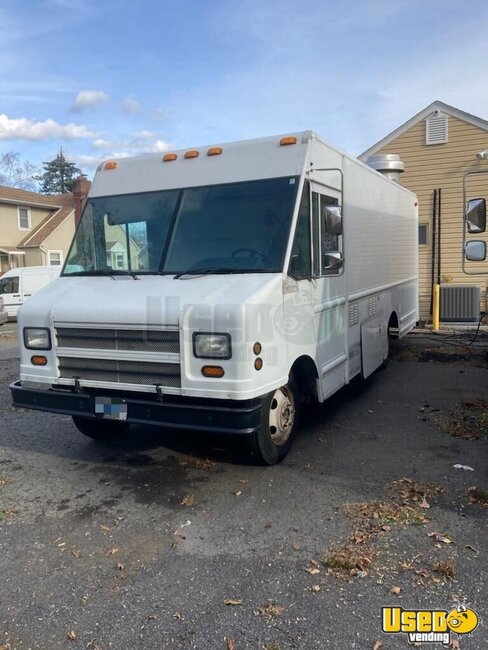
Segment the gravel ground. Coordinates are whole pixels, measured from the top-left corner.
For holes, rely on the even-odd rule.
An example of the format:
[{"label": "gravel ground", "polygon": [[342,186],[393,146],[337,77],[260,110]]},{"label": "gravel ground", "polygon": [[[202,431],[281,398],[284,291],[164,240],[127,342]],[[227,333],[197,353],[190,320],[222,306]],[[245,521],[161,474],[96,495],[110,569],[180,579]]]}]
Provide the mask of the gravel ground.
[{"label": "gravel ground", "polygon": [[[18,376],[18,363],[14,330],[9,324],[0,333],[0,648],[27,649],[81,648],[155,650],[200,648],[206,650],[353,648],[372,650],[379,639],[383,650],[407,647],[406,637],[381,634],[382,606],[450,608],[463,601],[475,609],[482,620],[472,636],[459,639],[459,648],[482,649],[488,648],[487,605],[488,543],[487,508],[473,501],[471,487],[487,488],[487,438],[460,439],[439,428],[439,415],[453,417],[462,401],[487,399],[487,370],[481,347],[470,357],[444,362],[441,355],[418,355],[418,348],[431,343],[413,338],[400,344],[394,361],[367,381],[355,381],[323,405],[306,409],[300,434],[287,460],[272,468],[251,467],[233,440],[138,427],[116,444],[97,444],[81,436],[67,417],[13,409],[7,385]],[[334,554],[354,560],[352,569],[332,570],[323,565]],[[452,544],[427,536],[436,531]],[[358,504],[355,518],[345,504]],[[474,471],[453,468],[455,464],[471,466]]]}]

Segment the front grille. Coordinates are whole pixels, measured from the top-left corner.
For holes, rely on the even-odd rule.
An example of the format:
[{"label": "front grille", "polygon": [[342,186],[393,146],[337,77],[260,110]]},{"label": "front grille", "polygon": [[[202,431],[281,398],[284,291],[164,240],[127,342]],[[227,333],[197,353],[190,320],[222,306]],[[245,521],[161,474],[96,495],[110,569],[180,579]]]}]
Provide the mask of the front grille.
[{"label": "front grille", "polygon": [[76,378],[94,381],[99,381],[117,383],[127,383],[147,385],[159,384],[163,387],[180,388],[181,384],[180,368],[179,364],[138,361],[80,358],[74,358],[58,356],[60,377],[70,379]]},{"label": "front grille", "polygon": [[56,330],[58,347],[102,350],[133,351],[138,351],[162,353],[180,353],[179,331],[167,331],[145,329],[131,330],[111,328],[107,329],[98,329],[58,327]]}]

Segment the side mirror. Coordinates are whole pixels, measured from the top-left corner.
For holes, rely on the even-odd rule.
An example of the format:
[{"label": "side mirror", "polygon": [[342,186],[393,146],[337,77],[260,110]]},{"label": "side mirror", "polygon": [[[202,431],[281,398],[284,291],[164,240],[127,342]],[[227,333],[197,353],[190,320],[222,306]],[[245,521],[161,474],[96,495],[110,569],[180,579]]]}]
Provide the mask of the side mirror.
[{"label": "side mirror", "polygon": [[342,218],[341,207],[337,206],[325,206],[323,214],[323,221],[325,230],[328,234],[335,235],[342,235]]},{"label": "side mirror", "polygon": [[477,240],[472,240],[467,242],[465,246],[465,257],[467,261],[481,262],[485,260],[487,255],[487,246],[485,241]]},{"label": "side mirror", "polygon": [[465,220],[467,227],[469,233],[483,233],[486,229],[486,202],[484,198],[476,198],[468,201],[465,213]]},{"label": "side mirror", "polygon": [[330,252],[323,254],[323,270],[337,270],[342,268],[343,264],[342,252]]}]

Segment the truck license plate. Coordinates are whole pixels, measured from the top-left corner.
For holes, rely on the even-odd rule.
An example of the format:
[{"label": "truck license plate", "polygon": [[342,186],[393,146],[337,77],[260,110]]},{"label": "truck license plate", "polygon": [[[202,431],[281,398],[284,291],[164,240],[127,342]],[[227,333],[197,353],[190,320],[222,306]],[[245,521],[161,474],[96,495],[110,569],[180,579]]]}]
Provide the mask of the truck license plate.
[{"label": "truck license plate", "polygon": [[127,405],[123,399],[106,397],[95,397],[95,416],[123,421],[127,420]]}]

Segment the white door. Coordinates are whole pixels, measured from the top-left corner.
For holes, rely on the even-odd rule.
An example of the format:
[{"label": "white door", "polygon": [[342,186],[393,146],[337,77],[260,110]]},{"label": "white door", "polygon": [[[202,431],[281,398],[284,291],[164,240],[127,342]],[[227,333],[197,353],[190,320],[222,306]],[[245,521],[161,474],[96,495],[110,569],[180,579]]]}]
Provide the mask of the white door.
[{"label": "white door", "polygon": [[21,278],[17,275],[11,275],[11,276],[0,278],[0,294],[3,299],[5,308],[9,316],[12,317],[16,315],[19,308],[23,301],[22,299],[21,286]]},{"label": "white door", "polygon": [[321,372],[320,379],[323,397],[326,398],[346,383],[347,377],[346,330],[347,326],[346,313],[346,288],[344,267],[328,268],[335,258],[341,258],[343,253],[342,234],[332,234],[328,231],[326,207],[341,205],[341,192],[315,182],[311,185],[311,195],[313,246],[313,304],[315,333]]}]

